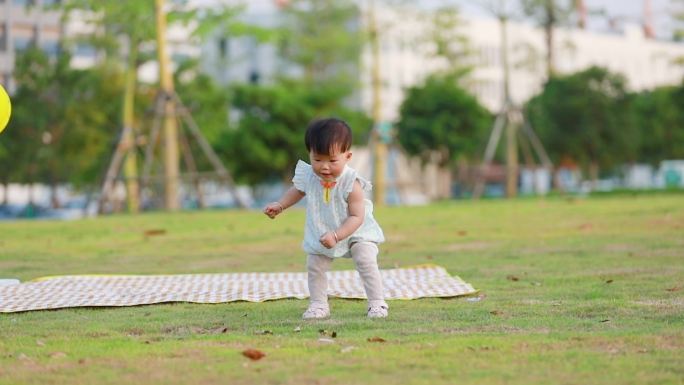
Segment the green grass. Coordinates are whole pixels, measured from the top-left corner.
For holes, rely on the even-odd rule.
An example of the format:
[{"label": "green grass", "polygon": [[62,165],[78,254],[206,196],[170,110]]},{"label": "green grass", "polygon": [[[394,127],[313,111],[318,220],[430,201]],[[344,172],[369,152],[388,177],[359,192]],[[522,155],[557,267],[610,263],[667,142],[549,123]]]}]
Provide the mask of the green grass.
[{"label": "green grass", "polygon": [[[446,202],[424,207],[378,209],[377,216],[389,241],[381,247],[380,264],[383,268],[429,263],[440,264],[487,295],[481,302],[467,302],[464,298],[392,301],[389,320],[366,320],[364,301],[332,299],[332,319],[321,322],[303,322],[300,318],[307,301],[282,300],[263,303],[195,304],[168,304],[123,308],[82,308],[0,315],[0,384],[227,384],[304,384],[424,384],[447,383],[501,384],[684,384],[684,195],[652,195],[595,198],[467,202]],[[300,250],[304,213],[293,209],[273,222],[258,212],[213,212],[120,216],[72,222],[21,222],[0,224],[0,276],[28,280],[42,276],[70,274],[152,274],[268,271],[303,271],[305,257]],[[264,351],[266,358],[252,362],[240,354],[247,347]],[[338,332],[333,344],[320,342],[319,328]],[[352,262],[343,259],[334,263],[333,269],[352,269]],[[144,232],[159,229],[166,233],[147,237]],[[373,336],[383,337],[387,342],[367,342]]]}]

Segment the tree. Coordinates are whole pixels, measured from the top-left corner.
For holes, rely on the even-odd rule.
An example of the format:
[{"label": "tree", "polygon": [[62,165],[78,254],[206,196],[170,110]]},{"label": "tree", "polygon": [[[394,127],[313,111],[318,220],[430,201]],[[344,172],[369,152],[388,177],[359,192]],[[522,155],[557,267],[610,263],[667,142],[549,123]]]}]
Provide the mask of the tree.
[{"label": "tree", "polygon": [[241,112],[242,116],[235,130],[225,132],[219,147],[231,167],[236,179],[251,184],[255,184],[270,180],[279,180],[290,181],[297,159],[309,159],[304,144],[304,131],[309,122],[314,119],[332,115],[337,116],[347,121],[352,129],[355,144],[362,143],[367,139],[366,134],[371,123],[365,115],[341,106],[338,99],[340,90],[336,89],[329,90],[322,85],[313,89],[301,81],[283,81],[270,86],[243,85],[236,87],[233,98],[233,106]]},{"label": "tree", "polygon": [[662,87],[649,91],[641,92],[634,96],[633,109],[635,124],[639,132],[639,160],[648,162],[654,165],[665,159],[679,159],[684,158],[684,102],[681,101],[684,96],[684,84],[677,87]]},{"label": "tree", "polygon": [[399,141],[408,154],[419,156],[428,161],[437,153],[440,166],[454,165],[458,159],[473,160],[481,149],[491,122],[491,115],[475,98],[457,84],[455,76],[433,75],[427,79],[423,85],[413,87],[408,90],[406,98],[400,108],[400,117],[396,127]]},{"label": "tree", "polygon": [[[100,67],[89,70],[74,70],[69,67],[70,57],[66,53],[52,60],[40,50],[33,48],[18,56],[15,77],[19,86],[14,98],[14,108],[8,140],[14,144],[11,150],[14,154],[12,171],[5,177],[19,183],[32,183],[38,180],[45,180],[54,187],[61,182],[68,182],[78,185],[91,181],[100,171],[109,151],[109,146],[115,134],[116,118],[120,105],[116,96],[122,91],[122,78],[120,73],[110,67]],[[53,193],[53,205],[58,204]]]},{"label": "tree", "polygon": [[359,11],[351,0],[293,0],[283,10],[283,23],[278,41],[278,50],[283,63],[273,85],[238,85],[234,89],[232,106],[239,112],[239,121],[232,131],[225,132],[217,148],[229,159],[238,160],[229,164],[238,180],[253,184],[275,179],[289,180],[298,159],[307,159],[303,138],[305,128],[312,119],[328,116],[336,116],[348,121],[354,132],[355,143],[364,142],[371,125],[370,121],[364,114],[353,109],[350,97],[357,92],[362,36],[359,26]]},{"label": "tree", "polygon": [[549,78],[555,74],[555,33],[554,28],[568,19],[573,9],[573,2],[565,0],[521,0],[524,13],[528,16],[534,18],[544,30],[545,34],[547,70],[547,76]]},{"label": "tree", "polygon": [[630,99],[626,89],[626,80],[622,75],[614,74],[603,68],[593,67],[584,71],[565,76],[559,76],[549,79],[540,94],[530,100],[526,108],[532,126],[538,130],[540,137],[557,165],[561,160],[570,159],[588,168],[592,179],[597,180],[600,169],[606,169],[622,163],[636,161],[638,139],[638,135],[630,119],[629,109]]}]

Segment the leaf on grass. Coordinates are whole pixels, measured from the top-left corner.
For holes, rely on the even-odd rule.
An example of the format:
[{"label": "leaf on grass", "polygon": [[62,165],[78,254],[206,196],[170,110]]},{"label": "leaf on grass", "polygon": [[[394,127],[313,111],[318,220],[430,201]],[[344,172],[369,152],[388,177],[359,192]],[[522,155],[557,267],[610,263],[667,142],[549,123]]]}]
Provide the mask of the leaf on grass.
[{"label": "leaf on grass", "polygon": [[678,291],[682,289],[682,286],[674,286],[676,287],[668,288],[667,287],[666,291],[674,292]]},{"label": "leaf on grass", "polygon": [[586,223],[579,226],[580,231],[581,230],[589,230],[593,228],[593,225],[590,223]]},{"label": "leaf on grass", "polygon": [[431,260],[433,259],[433,256],[432,255],[428,255],[427,254],[426,259]]},{"label": "leaf on grass", "polygon": [[603,323],[610,322],[610,319],[603,319],[605,320],[601,320],[598,322]]},{"label": "leaf on grass", "polygon": [[508,275],[506,278],[509,280],[514,281],[519,281],[519,277],[512,275]]},{"label": "leaf on grass", "polygon": [[375,336],[367,339],[368,342],[378,342],[382,343],[386,342],[386,340],[380,337]]},{"label": "leaf on grass", "polygon": [[492,310],[494,311],[490,311],[490,314],[495,315],[502,315],[503,313],[502,311],[496,310]]},{"label": "leaf on grass", "polygon": [[247,349],[242,352],[242,355],[254,361],[259,360],[265,356],[266,354],[258,350],[254,349]]},{"label": "leaf on grass", "polygon": [[609,284],[613,282],[613,279],[610,279],[608,280],[604,283]]},{"label": "leaf on grass", "polygon": [[166,230],[162,229],[149,229],[144,231],[144,236],[149,237],[153,236],[157,236],[166,234]]},{"label": "leaf on grass", "polygon": [[463,230],[461,230],[456,233],[460,236],[465,236],[467,235],[467,231]]}]

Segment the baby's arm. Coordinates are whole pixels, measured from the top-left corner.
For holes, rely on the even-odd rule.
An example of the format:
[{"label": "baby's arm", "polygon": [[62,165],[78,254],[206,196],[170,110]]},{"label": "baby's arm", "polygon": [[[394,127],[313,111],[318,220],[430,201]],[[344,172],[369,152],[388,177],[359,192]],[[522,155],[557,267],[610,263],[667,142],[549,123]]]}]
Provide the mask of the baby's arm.
[{"label": "baby's arm", "polygon": [[284,211],[284,210],[300,201],[305,195],[305,193],[297,189],[293,186],[285,192],[279,201],[270,203],[264,208],[263,212],[272,219]]},{"label": "baby's arm", "polygon": [[360,184],[357,179],[354,183],[352,190],[349,194],[347,199],[348,205],[348,216],[341,226],[333,231],[327,232],[321,236],[320,240],[321,244],[327,248],[332,248],[337,243],[353,234],[363,223],[365,215],[364,193]]}]

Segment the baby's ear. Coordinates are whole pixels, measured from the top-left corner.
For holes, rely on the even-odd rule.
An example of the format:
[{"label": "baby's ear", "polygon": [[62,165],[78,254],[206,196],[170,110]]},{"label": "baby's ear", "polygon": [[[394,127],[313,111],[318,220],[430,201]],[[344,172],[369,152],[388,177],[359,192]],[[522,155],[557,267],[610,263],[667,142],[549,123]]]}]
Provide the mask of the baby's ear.
[{"label": "baby's ear", "polygon": [[352,158],[352,152],[350,151],[348,151],[346,155],[346,159],[349,160]]}]

